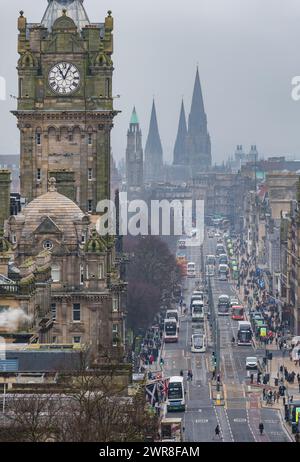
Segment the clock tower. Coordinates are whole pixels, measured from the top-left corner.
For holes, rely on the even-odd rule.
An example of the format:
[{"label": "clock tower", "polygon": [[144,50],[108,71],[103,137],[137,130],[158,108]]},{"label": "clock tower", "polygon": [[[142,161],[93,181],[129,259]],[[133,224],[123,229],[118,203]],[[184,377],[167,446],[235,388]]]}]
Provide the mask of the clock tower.
[{"label": "clock tower", "polygon": [[111,153],[110,136],[114,118],[117,113],[113,108],[112,87],[113,64],[111,58],[113,51],[113,20],[110,10],[103,23],[91,23],[85,10],[82,0],[48,0],[48,6],[40,24],[28,23],[21,10],[18,22],[18,52],[20,56],[17,67],[19,83],[18,106],[14,114],[17,118],[20,132],[20,163],[21,195],[29,202],[47,192],[49,178],[56,177],[58,191],[74,200],[84,212],[96,213],[97,202],[110,197],[110,157]]}]

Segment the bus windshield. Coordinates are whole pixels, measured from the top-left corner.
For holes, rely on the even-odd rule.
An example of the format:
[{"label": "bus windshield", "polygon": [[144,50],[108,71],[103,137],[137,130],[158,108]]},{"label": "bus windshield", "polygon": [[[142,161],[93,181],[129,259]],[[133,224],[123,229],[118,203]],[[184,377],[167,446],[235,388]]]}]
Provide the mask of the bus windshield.
[{"label": "bus windshield", "polygon": [[177,324],[174,320],[173,322],[166,322],[165,325],[165,331],[167,335],[176,335],[177,331]]},{"label": "bus windshield", "polygon": [[203,305],[201,304],[193,304],[192,308],[194,313],[202,313],[203,311]]},{"label": "bus windshield", "polygon": [[168,398],[171,399],[181,399],[183,398],[183,394],[182,385],[180,382],[173,382],[169,384],[168,391]]},{"label": "bus windshield", "polygon": [[172,318],[176,319],[177,322],[178,320],[178,312],[176,311],[167,311],[166,316],[167,319],[171,319]]},{"label": "bus windshield", "polygon": [[194,335],[193,338],[193,344],[195,348],[202,348],[203,344],[203,337],[200,335]]}]

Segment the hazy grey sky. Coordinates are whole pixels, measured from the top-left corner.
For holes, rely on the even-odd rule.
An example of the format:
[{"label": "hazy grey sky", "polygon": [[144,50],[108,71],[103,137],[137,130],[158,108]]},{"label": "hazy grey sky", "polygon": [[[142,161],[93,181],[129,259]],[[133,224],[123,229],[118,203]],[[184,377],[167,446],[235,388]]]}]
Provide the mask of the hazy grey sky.
[{"label": "hazy grey sky", "polygon": [[[123,111],[115,121],[113,133],[113,155],[118,159],[124,156],[126,145],[126,133],[133,105],[136,105],[143,132],[143,144],[145,145],[149,123],[152,99],[155,94],[160,132],[166,161],[171,161],[177,128],[181,98],[184,94],[187,112],[189,112],[196,67],[198,62],[212,145],[213,161],[221,162],[233,151],[236,144],[243,144],[248,151],[251,144],[257,144],[258,150],[266,155],[276,155],[290,153],[300,158],[300,103],[291,99],[291,78],[300,74],[300,0],[85,0],[84,5],[92,22],[102,22],[108,9],[112,10],[115,21],[114,94],[120,94],[122,99],[116,100],[115,107]],[[16,64],[18,57],[16,52],[17,34],[16,24],[19,10],[23,9],[29,22],[39,22],[47,5],[47,0],[2,0],[0,36],[1,50],[0,75],[6,77],[8,84],[7,94],[17,94]],[[1,112],[0,137],[2,155],[19,153],[19,140],[15,118],[9,113],[17,103],[12,99],[0,103]]]}]

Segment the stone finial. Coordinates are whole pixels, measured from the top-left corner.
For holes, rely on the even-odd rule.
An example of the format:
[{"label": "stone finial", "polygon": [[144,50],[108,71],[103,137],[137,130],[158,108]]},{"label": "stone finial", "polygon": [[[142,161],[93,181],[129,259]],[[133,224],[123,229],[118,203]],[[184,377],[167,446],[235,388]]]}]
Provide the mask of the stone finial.
[{"label": "stone finial", "polygon": [[51,192],[55,192],[57,191],[56,184],[56,179],[53,177],[51,177],[48,182],[48,191]]},{"label": "stone finial", "polygon": [[110,11],[109,9],[108,12],[107,12],[109,17],[111,17],[112,13],[111,9]]},{"label": "stone finial", "polygon": [[65,9],[63,9],[62,12],[64,16],[66,16],[67,10]]},{"label": "stone finial", "polygon": [[19,12],[21,17],[23,17],[24,13],[24,11],[22,10]]}]

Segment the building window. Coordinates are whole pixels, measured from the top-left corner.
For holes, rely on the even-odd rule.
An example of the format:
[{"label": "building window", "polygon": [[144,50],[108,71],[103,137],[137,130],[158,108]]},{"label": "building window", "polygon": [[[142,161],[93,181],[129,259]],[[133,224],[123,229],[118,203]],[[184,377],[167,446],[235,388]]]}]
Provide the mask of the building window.
[{"label": "building window", "polygon": [[14,234],[11,235],[11,240],[14,245],[17,241],[16,235]]},{"label": "building window", "polygon": [[88,180],[92,180],[92,168],[89,168],[88,171]]},{"label": "building window", "polygon": [[91,145],[92,145],[92,141],[93,141],[92,137],[92,133],[89,133],[88,136],[88,144]]},{"label": "building window", "polygon": [[113,324],[112,327],[113,338],[112,341],[113,347],[117,347],[119,342],[119,335],[118,328],[118,324]]},{"label": "building window", "polygon": [[37,145],[41,145],[41,133],[36,133],[36,143]]},{"label": "building window", "polygon": [[80,304],[76,303],[77,304],[73,304],[73,321],[76,322],[80,322],[81,318],[81,309]]},{"label": "building window", "polygon": [[119,310],[119,300],[117,296],[113,298],[112,301],[112,308],[113,312],[118,312]]},{"label": "building window", "polygon": [[86,242],[86,235],[84,234],[82,234],[81,241],[82,244],[85,244]]},{"label": "building window", "polygon": [[52,343],[57,343],[57,338],[58,337],[54,336],[52,338]]},{"label": "building window", "polygon": [[51,303],[51,312],[52,320],[55,321],[56,319],[57,312],[57,308],[56,303]]},{"label": "building window", "polygon": [[92,200],[88,200],[88,212],[92,212]]},{"label": "building window", "polygon": [[79,336],[74,336],[73,338],[73,342],[74,344],[78,344],[79,343],[80,345],[81,341],[81,337]]},{"label": "building window", "polygon": [[23,96],[23,80],[21,77],[19,80],[19,97],[22,98]]},{"label": "building window", "polygon": [[99,265],[99,279],[104,279],[104,265],[105,264],[101,263]]},{"label": "building window", "polygon": [[80,265],[80,284],[83,285],[84,283],[84,270],[83,265]]},{"label": "building window", "polygon": [[46,240],[45,242],[44,240],[43,246],[45,250],[51,250],[53,248],[53,244],[50,240]]},{"label": "building window", "polygon": [[51,272],[52,282],[60,282],[61,278],[61,273],[60,266],[58,265],[53,265],[51,268]]},{"label": "building window", "polygon": [[41,179],[41,170],[39,167],[37,170],[37,180],[40,181]]},{"label": "building window", "polygon": [[110,96],[110,79],[108,78],[106,78],[105,83],[105,96],[109,98]]}]

